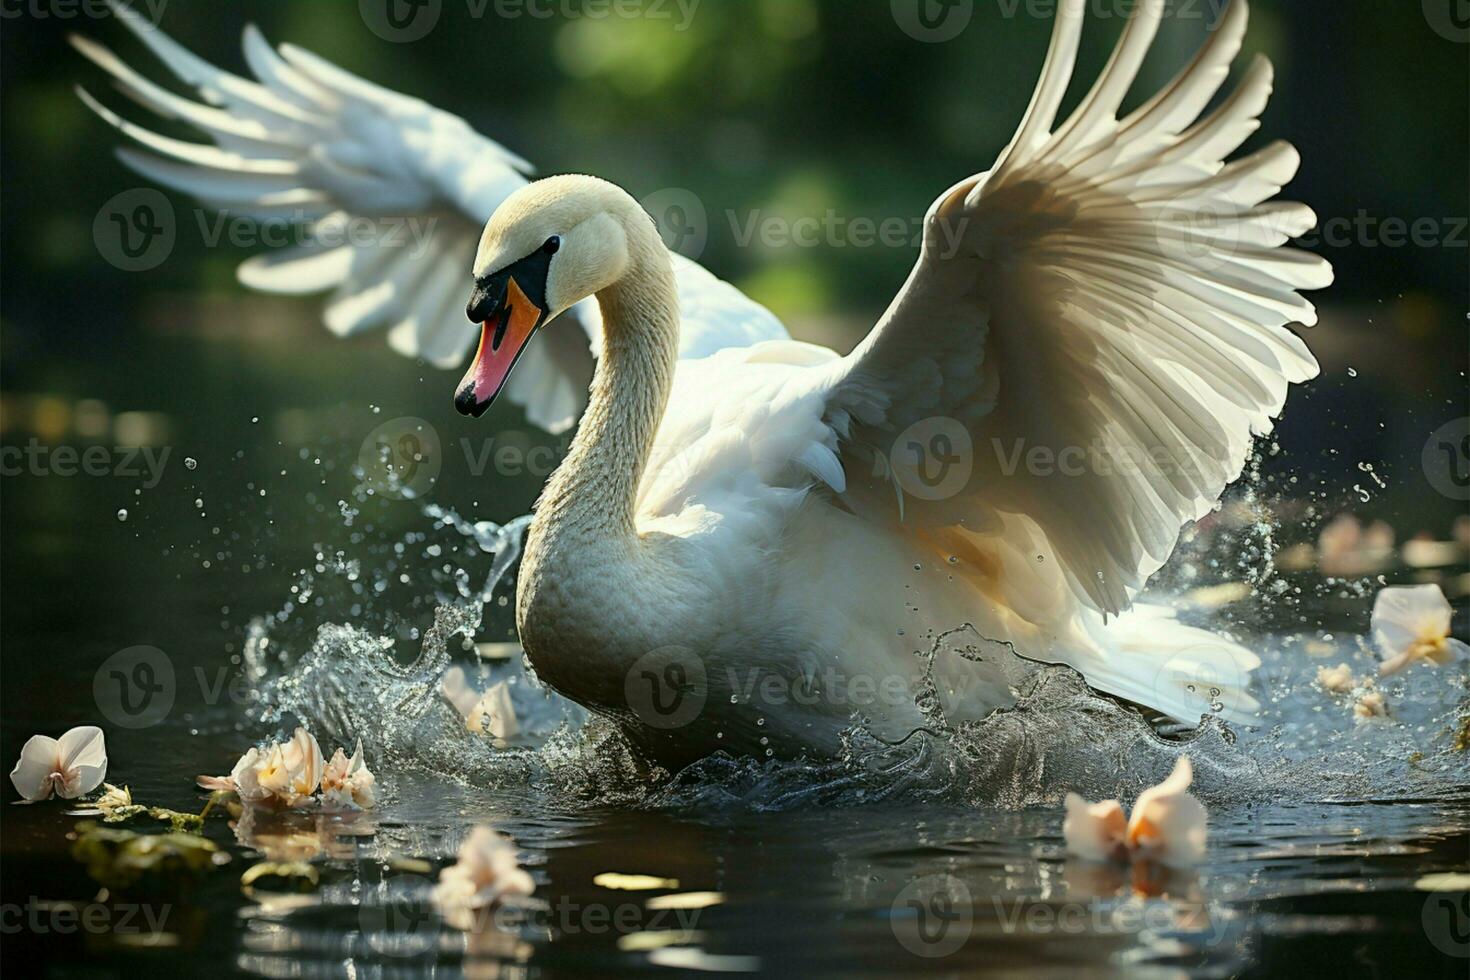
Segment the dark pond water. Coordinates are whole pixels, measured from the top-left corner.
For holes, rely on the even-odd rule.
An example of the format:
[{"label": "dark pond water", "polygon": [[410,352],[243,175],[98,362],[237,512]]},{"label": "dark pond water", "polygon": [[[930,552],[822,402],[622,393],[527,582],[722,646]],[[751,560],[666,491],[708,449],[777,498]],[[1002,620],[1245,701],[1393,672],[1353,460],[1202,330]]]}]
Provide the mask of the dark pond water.
[{"label": "dark pond water", "polygon": [[[807,976],[919,972],[945,974],[1248,976],[1352,971],[1356,975],[1465,977],[1470,953],[1470,898],[1433,877],[1470,870],[1470,763],[1452,745],[1470,707],[1466,665],[1412,672],[1389,688],[1394,724],[1364,727],[1310,682],[1316,666],[1369,657],[1360,644],[1374,583],[1325,582],[1313,573],[1262,575],[1257,527],[1199,544],[1240,563],[1202,575],[1247,580],[1255,594],[1213,616],[1247,634],[1266,659],[1263,728],[1156,732],[1135,714],[1090,697],[1066,676],[1036,676],[1021,707],[980,727],[890,748],[856,734],[848,757],[820,764],[716,758],[674,775],[636,760],[614,732],[535,692],[512,661],[485,670],[514,677],[532,732],[551,737],[501,750],[468,733],[434,692],[432,680],[450,661],[478,670],[462,641],[424,642],[439,605],[475,606],[493,565],[488,532],[451,519],[453,511],[509,518],[539,477],[533,468],[501,475],[506,500],[435,494],[446,510],[365,493],[351,469],[365,435],[400,412],[359,406],[336,418],[230,415],[205,442],[176,437],[160,480],[19,475],[5,483],[4,697],[0,749],[8,767],[27,736],[93,722],[106,728],[112,779],[145,803],[198,811],[206,801],[192,777],[224,771],[254,741],[307,721],[326,744],[362,736],[381,786],[381,805],[357,818],[244,819],[216,809],[204,829],[231,860],[180,892],[103,895],[68,855],[75,819],[59,803],[3,807],[3,960],[20,975],[543,976],[740,970]],[[1131,798],[1183,751],[1195,758],[1198,794],[1210,805],[1210,853],[1194,873],[1135,873],[1067,860],[1061,843],[1061,793]],[[486,822],[515,841],[536,894],[464,932],[435,917],[425,892],[471,826]],[[105,664],[139,645],[161,651],[173,700],[140,728],[120,724]],[[261,859],[312,861],[320,883],[304,896],[241,886],[241,874]],[[506,578],[492,594],[475,641],[507,640]],[[449,422],[442,429],[444,488],[463,480],[467,459]],[[673,879],[649,890],[616,890],[593,881],[608,871]],[[502,444],[531,447],[530,436],[501,433]]]}]

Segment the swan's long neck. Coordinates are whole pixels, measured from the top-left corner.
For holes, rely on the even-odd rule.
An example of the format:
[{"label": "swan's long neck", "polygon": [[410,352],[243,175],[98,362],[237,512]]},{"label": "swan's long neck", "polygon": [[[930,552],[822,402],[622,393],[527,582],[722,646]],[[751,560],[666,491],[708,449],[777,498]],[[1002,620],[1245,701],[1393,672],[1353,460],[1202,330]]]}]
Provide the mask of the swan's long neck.
[{"label": "swan's long neck", "polygon": [[637,492],[670,392],[678,342],[677,294],[670,259],[649,222],[648,234],[630,242],[630,264],[622,279],[598,294],[604,329],[603,349],[592,383],[588,406],[566,459],[550,479],[538,503],[527,547],[523,576],[528,564],[557,576],[594,573],[580,559],[634,557],[637,541],[634,513]]}]

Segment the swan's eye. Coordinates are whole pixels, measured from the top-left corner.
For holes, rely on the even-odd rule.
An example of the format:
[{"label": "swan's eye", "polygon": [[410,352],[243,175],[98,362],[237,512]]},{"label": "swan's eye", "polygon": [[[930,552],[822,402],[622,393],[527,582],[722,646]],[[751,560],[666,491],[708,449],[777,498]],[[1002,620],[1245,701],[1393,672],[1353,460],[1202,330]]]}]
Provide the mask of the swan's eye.
[{"label": "swan's eye", "polygon": [[559,249],[561,244],[561,240],[559,236],[552,236],[546,241],[542,247],[542,251],[548,254],[555,254]]}]

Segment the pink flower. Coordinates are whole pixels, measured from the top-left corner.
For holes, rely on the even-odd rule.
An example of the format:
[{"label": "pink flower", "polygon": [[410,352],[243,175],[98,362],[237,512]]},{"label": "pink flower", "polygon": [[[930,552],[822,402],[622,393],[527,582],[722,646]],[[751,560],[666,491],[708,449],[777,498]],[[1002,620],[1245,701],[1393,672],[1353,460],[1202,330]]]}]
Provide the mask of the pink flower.
[{"label": "pink flower", "polygon": [[54,793],[61,798],[72,799],[85,795],[100,785],[105,777],[108,763],[103,733],[99,727],[81,726],[70,729],[58,739],[40,735],[32,736],[24,745],[19,759],[10,775],[12,783],[26,800],[32,802],[47,799]]},{"label": "pink flower", "polygon": [[440,882],[432,889],[433,902],[450,921],[463,922],[476,910],[487,907],[507,895],[530,895],[535,887],[529,874],[518,866],[514,844],[488,827],[483,825],[475,827],[459,848],[457,863],[440,871]]},{"label": "pink flower", "polygon": [[1114,799],[1091,804],[1076,793],[1068,793],[1065,800],[1067,815],[1063,824],[1063,832],[1069,851],[1089,860],[1098,861],[1127,860],[1127,819],[1121,804]]},{"label": "pink flower", "polygon": [[343,749],[338,748],[324,770],[321,781],[322,799],[326,805],[342,808],[371,808],[375,802],[375,778],[363,761],[361,741],[359,741],[351,758],[347,757]]},{"label": "pink flower", "polygon": [[234,790],[243,801],[274,807],[299,807],[310,803],[321,782],[325,765],[320,748],[314,737],[303,728],[298,727],[292,739],[286,743],[271,743],[263,748],[252,747],[239,759],[228,777],[199,776],[197,782],[201,787],[213,790]]},{"label": "pink flower", "polygon": [[1125,821],[1123,807],[1115,799],[1092,804],[1074,793],[1067,795],[1063,834],[1069,853],[1094,861],[1141,859],[1176,867],[1184,867],[1199,862],[1205,851],[1207,817],[1204,805],[1186,791],[1192,783],[1192,768],[1188,757],[1180,757],[1168,778],[1160,784],[1143,791],[1136,802],[1131,817]]},{"label": "pink flower", "polygon": [[504,741],[515,737],[521,731],[506,681],[497,682],[482,693],[469,685],[464,670],[456,665],[446,671],[441,680],[441,693],[465,720],[466,728],[477,734],[488,734],[498,740]]}]

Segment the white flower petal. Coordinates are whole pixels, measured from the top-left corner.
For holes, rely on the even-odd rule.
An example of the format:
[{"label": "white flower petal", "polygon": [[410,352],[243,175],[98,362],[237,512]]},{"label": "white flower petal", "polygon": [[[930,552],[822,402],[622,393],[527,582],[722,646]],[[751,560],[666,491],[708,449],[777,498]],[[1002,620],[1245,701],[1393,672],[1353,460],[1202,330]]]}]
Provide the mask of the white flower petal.
[{"label": "white flower petal", "polygon": [[107,763],[104,734],[101,729],[95,726],[80,726],[71,729],[61,736],[58,742],[61,767],[67,769],[82,766],[105,768]]},{"label": "white flower petal", "polygon": [[1091,804],[1076,793],[1069,793],[1065,799],[1066,815],[1063,824],[1063,836],[1069,852],[1089,860],[1106,861],[1118,859],[1124,855],[1127,821],[1120,803],[1114,799]]},{"label": "white flower petal", "polygon": [[500,740],[509,740],[519,733],[520,729],[507,682],[501,681],[491,686],[474,706],[466,722],[468,728],[476,733],[489,734]]},{"label": "white flower petal", "polygon": [[[1432,645],[1448,636],[1453,610],[1438,585],[1429,584],[1417,586],[1390,586],[1379,591],[1375,599],[1371,620],[1371,629],[1375,643],[1387,662],[1381,671],[1388,674],[1407,665],[1410,661],[1429,652],[1423,647]],[[1406,653],[1412,656],[1404,659]]]},{"label": "white flower petal", "polygon": [[441,679],[441,692],[445,698],[461,716],[468,719],[480,698],[480,693],[469,685],[464,671],[461,667],[455,666],[447,670]]},{"label": "white flower petal", "polygon": [[376,793],[375,785],[376,781],[375,776],[364,766],[351,775],[348,785],[352,796],[353,802],[364,809],[371,808],[375,805]]},{"label": "white flower petal", "polygon": [[[298,727],[291,740],[282,750],[287,772],[290,791],[296,798],[308,797],[315,793],[320,785],[325,764],[318,741],[303,727]],[[294,805],[298,800],[292,799],[286,802]]]},{"label": "white flower petal", "polygon": [[1205,852],[1207,816],[1204,806],[1187,792],[1192,780],[1192,765],[1186,756],[1179,759],[1169,777],[1160,784],[1145,790],[1139,796],[1128,823],[1127,840],[1137,855],[1174,866],[1187,866],[1200,860]]},{"label": "white flower petal", "polygon": [[60,763],[60,752],[57,740],[46,736],[34,735],[23,746],[20,757],[10,775],[11,781],[21,796],[30,802],[49,798],[53,790],[52,774],[58,771]]},{"label": "white flower petal", "polygon": [[475,827],[460,846],[456,863],[441,871],[439,884],[434,890],[434,899],[443,913],[449,914],[466,909],[483,908],[506,894],[529,895],[534,889],[534,883],[529,874],[518,866],[514,844],[488,827],[481,825]]},{"label": "white flower petal", "polygon": [[57,794],[63,798],[73,799],[91,792],[103,783],[107,769],[105,757],[101,766],[79,765],[65,771],[63,784],[57,788]]}]

